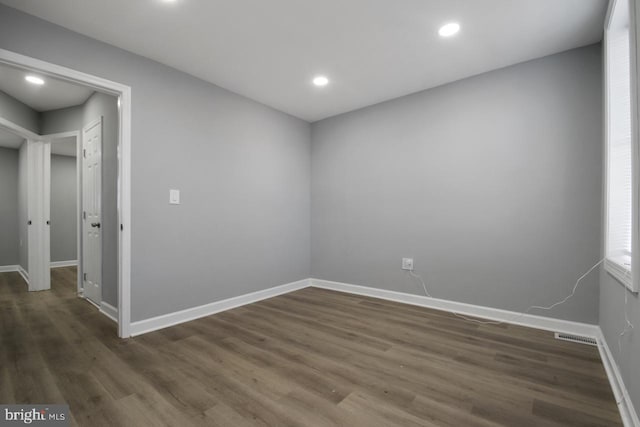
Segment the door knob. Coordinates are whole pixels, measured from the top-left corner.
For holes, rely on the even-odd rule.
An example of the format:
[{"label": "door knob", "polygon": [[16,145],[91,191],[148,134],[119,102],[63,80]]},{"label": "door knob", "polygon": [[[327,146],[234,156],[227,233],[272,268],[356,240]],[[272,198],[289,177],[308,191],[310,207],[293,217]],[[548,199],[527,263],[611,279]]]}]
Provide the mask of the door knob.
[{"label": "door knob", "polygon": [[99,222],[97,223],[91,223],[91,226],[95,228],[100,228],[101,224]]}]

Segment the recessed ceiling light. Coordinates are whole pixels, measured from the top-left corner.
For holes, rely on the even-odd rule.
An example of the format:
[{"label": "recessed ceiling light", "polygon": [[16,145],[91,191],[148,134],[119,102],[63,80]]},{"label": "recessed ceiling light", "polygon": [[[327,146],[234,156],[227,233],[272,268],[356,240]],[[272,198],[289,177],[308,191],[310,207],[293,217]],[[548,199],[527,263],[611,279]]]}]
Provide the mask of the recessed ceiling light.
[{"label": "recessed ceiling light", "polygon": [[458,33],[460,29],[460,25],[458,23],[452,22],[453,23],[448,23],[444,25],[440,28],[438,32],[441,37],[449,37],[454,35]]},{"label": "recessed ceiling light", "polygon": [[25,80],[30,83],[37,85],[42,85],[45,83],[43,79],[39,77],[31,75],[27,75],[26,77],[25,75]]},{"label": "recessed ceiling light", "polygon": [[329,83],[329,79],[327,77],[323,76],[316,76],[313,80],[313,84],[320,87],[325,86]]}]

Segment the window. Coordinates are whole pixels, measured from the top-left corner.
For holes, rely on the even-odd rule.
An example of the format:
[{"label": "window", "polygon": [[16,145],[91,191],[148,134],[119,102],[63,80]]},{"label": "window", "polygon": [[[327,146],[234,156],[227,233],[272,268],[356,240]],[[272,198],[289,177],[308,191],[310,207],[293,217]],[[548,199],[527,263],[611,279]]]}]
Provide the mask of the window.
[{"label": "window", "polygon": [[633,209],[635,197],[636,185],[633,178],[635,165],[633,160],[636,152],[633,119],[635,96],[632,92],[632,60],[629,0],[616,0],[612,2],[605,33],[606,95],[606,145],[607,149],[606,176],[606,255],[605,267],[612,275],[632,290],[637,291],[637,283],[632,274],[634,246],[633,237],[637,231],[635,225],[637,212]]}]

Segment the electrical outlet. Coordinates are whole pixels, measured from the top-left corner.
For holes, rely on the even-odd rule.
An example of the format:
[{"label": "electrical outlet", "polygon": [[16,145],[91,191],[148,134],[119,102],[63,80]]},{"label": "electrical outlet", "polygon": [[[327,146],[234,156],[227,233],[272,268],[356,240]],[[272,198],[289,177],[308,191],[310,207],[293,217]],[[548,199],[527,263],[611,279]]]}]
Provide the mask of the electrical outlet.
[{"label": "electrical outlet", "polygon": [[414,262],[413,258],[402,258],[402,269],[405,270],[411,271],[413,270]]}]

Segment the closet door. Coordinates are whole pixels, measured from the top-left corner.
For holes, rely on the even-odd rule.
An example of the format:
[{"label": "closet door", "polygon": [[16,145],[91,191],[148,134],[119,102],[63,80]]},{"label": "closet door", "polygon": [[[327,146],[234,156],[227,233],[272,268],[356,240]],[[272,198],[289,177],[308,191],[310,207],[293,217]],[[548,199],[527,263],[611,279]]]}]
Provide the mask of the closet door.
[{"label": "closet door", "polygon": [[83,146],[82,173],[82,185],[83,189],[82,196],[83,205],[82,234],[82,247],[83,295],[99,307],[102,301],[102,224],[101,195],[102,187],[101,183],[102,173],[102,117],[83,127],[82,142]]},{"label": "closet door", "polygon": [[50,195],[50,143],[30,140],[27,144],[27,187],[28,237],[28,259],[29,291],[38,291],[50,289],[50,238],[49,227],[50,221],[49,217],[50,207],[49,201]]}]

